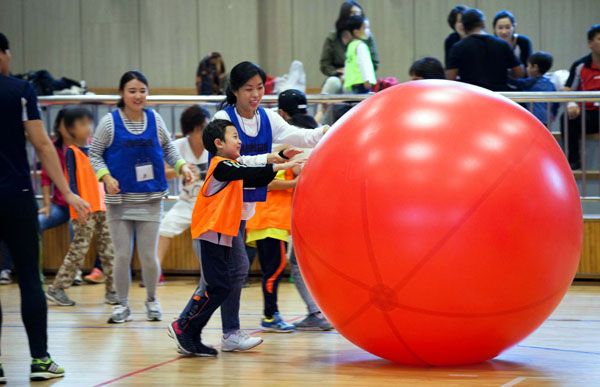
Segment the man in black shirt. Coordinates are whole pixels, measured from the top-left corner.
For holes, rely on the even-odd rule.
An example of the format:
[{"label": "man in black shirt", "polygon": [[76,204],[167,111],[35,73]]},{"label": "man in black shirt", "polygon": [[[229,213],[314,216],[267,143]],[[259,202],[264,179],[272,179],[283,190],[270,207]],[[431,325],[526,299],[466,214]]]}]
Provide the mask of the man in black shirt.
[{"label": "man in black shirt", "polygon": [[479,9],[468,9],[462,16],[463,25],[467,36],[452,46],[448,60],[446,74],[447,79],[461,81],[489,89],[493,91],[508,91],[508,69],[512,70],[515,77],[520,78],[525,74],[523,69],[508,43],[485,32],[485,16]]},{"label": "man in black shirt", "polygon": [[[44,380],[64,376],[64,369],[53,362],[47,351],[47,305],[39,275],[39,239],[37,215],[37,207],[32,189],[30,171],[25,147],[27,139],[32,143],[40,160],[57,188],[62,192],[67,202],[80,214],[85,218],[89,210],[89,205],[70,190],[62,171],[56,151],[43,126],[37,104],[37,98],[33,89],[29,83],[9,76],[11,57],[8,40],[4,34],[0,33],[0,240],[6,244],[14,261],[19,280],[22,319],[27,333],[32,360],[30,379],[35,380]],[[0,382],[5,382],[4,374],[0,364]],[[0,308],[0,325],[2,314]]]}]

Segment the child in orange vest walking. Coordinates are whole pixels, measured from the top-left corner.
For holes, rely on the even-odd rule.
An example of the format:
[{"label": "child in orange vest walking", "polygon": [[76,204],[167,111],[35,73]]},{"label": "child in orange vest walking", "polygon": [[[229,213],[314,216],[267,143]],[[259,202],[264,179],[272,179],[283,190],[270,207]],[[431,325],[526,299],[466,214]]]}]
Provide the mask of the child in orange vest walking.
[{"label": "child in orange vest walking", "polygon": [[78,194],[91,205],[91,212],[87,220],[80,220],[75,210],[71,207],[70,212],[73,223],[74,235],[68,251],[52,285],[50,285],[46,293],[46,299],[60,306],[72,306],[76,303],[68,297],[65,291],[72,283],[77,270],[84,261],[93,237],[96,236],[96,249],[100,258],[106,279],[105,303],[112,305],[119,304],[113,285],[113,278],[112,273],[114,257],[114,251],[106,219],[106,209],[104,201],[104,188],[97,180],[87,155],[87,145],[91,134],[92,116],[90,112],[83,108],[71,108],[65,115],[65,127],[71,136],[74,144],[68,147],[66,153],[66,176],[72,191]]},{"label": "child in orange vest walking", "polygon": [[[205,181],[197,198],[192,215],[191,231],[196,253],[201,257],[201,266],[203,278],[202,284],[197,288],[180,317],[168,326],[169,334],[175,341],[180,351],[184,355],[207,356],[216,356],[218,352],[214,348],[204,345],[201,340],[202,330],[214,312],[228,296],[231,282],[227,261],[230,255],[233,238],[237,236],[242,219],[243,195],[243,187],[259,187],[268,185],[274,178],[277,171],[289,169],[300,164],[298,161],[279,164],[268,164],[263,167],[248,167],[235,161],[240,157],[241,143],[235,126],[228,120],[215,119],[203,131],[203,141],[205,148],[214,156],[210,162]],[[263,340],[257,340],[254,346],[259,345]]]}]

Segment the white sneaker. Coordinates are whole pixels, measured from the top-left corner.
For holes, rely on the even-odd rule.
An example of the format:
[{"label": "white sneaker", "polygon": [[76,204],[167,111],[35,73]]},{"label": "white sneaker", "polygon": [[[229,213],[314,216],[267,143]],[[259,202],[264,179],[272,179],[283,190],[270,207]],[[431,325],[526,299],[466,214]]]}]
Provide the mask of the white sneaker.
[{"label": "white sneaker", "polygon": [[259,345],[263,342],[263,339],[259,337],[253,337],[249,336],[244,330],[239,330],[234,333],[229,335],[227,338],[223,337],[222,340],[222,346],[221,350],[224,352],[242,351],[246,351],[251,349]]},{"label": "white sneaker", "polygon": [[147,301],[145,302],[147,314],[147,320],[150,321],[161,321],[162,319],[162,312],[160,304],[157,299],[153,301]]},{"label": "white sneaker", "polygon": [[121,305],[117,305],[113,307],[113,311],[109,319],[108,318],[108,323],[115,323],[113,324],[127,322],[132,320],[130,308],[127,306]]},{"label": "white sneaker", "polygon": [[2,270],[0,273],[0,285],[7,285],[12,283],[11,272],[11,270],[5,269],[7,270]]},{"label": "white sneaker", "polygon": [[82,275],[82,271],[79,269],[77,269],[75,276],[72,283],[72,286],[81,286],[83,282]]}]

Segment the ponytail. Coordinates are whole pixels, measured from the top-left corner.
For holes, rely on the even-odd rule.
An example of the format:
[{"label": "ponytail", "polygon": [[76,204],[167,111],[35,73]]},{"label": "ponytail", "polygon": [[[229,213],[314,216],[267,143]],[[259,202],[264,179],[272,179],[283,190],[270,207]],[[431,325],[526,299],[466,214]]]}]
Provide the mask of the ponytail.
[{"label": "ponytail", "polygon": [[53,135],[55,139],[54,144],[56,148],[62,148],[64,141],[63,137],[59,130],[60,126],[63,122],[65,114],[67,109],[63,108],[58,112],[54,122],[53,129]]},{"label": "ponytail", "polygon": [[233,106],[237,103],[237,99],[233,91],[229,82],[228,83],[225,90],[225,95],[226,95],[225,99],[221,102],[219,106],[219,110],[223,110],[225,108],[229,106]]}]

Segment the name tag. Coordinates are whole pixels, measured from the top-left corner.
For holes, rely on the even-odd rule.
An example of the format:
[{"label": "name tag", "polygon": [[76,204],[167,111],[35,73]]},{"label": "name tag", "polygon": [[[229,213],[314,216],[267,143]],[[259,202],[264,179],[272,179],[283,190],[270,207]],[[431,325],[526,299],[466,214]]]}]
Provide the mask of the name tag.
[{"label": "name tag", "polygon": [[136,172],[136,178],[137,182],[142,182],[155,179],[154,178],[153,166],[152,163],[144,163],[142,164],[138,164],[135,166]]}]

